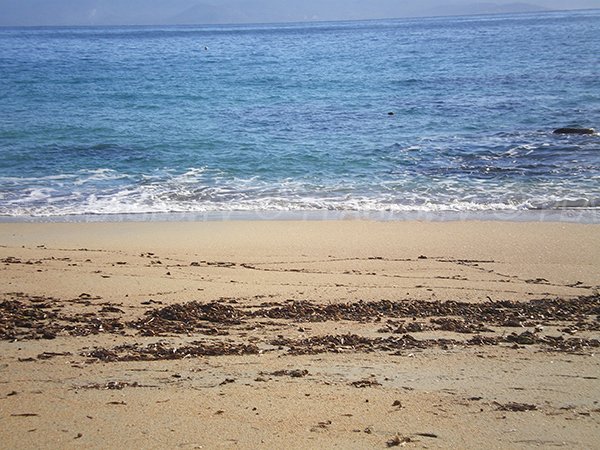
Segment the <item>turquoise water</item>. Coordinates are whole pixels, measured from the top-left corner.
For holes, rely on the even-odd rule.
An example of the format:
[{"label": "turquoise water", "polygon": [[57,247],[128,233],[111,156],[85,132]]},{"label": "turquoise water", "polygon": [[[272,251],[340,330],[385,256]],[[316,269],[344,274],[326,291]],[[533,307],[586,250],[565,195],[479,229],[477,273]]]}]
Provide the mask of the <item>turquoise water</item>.
[{"label": "turquoise water", "polygon": [[282,25],[225,26],[54,28],[0,28],[0,216],[16,218],[99,214],[303,211],[380,212],[472,212],[586,210],[595,214],[600,208],[600,135],[564,136],[551,134],[553,129],[564,126],[600,127],[600,10],[579,12]]}]

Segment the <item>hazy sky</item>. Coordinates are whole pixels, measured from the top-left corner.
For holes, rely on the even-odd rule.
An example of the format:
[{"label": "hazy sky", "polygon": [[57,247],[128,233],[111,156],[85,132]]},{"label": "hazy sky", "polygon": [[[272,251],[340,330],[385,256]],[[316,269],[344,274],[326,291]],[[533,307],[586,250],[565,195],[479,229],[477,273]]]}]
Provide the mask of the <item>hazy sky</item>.
[{"label": "hazy sky", "polygon": [[27,25],[87,25],[209,23],[278,22],[287,21],[368,19],[377,18],[515,12],[523,12],[547,9],[569,9],[600,8],[600,0],[491,0],[487,1],[467,0],[0,0],[0,26]]}]

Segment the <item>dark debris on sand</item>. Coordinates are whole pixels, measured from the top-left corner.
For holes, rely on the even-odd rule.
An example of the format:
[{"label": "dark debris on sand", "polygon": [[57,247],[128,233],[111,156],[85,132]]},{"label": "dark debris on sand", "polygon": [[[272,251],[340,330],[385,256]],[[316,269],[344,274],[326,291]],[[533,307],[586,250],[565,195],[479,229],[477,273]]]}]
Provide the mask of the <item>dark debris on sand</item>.
[{"label": "dark debris on sand", "polygon": [[[307,301],[293,301],[281,305],[258,309],[250,314],[251,316],[293,320],[301,322],[319,322],[335,320],[343,320],[363,322],[386,318],[406,318],[459,317],[474,324],[475,328],[485,325],[492,326],[514,327],[531,326],[548,321],[569,321],[587,324],[587,329],[599,330],[600,296],[595,295],[568,300],[554,299],[532,300],[527,302],[505,301],[489,301],[481,303],[472,303],[453,301],[430,301],[410,300],[394,302],[388,300],[320,305]],[[587,317],[596,315],[595,321],[589,322]]]},{"label": "dark debris on sand", "polygon": [[[305,369],[289,369],[284,370],[280,370],[269,373],[266,375],[277,376],[288,376],[294,378],[299,378],[304,377],[309,374],[309,371]],[[264,373],[260,373],[263,374],[264,376]]]},{"label": "dark debris on sand", "polygon": [[128,387],[145,387],[137,382],[119,381],[110,381],[105,383],[99,384],[101,383],[94,383],[80,386],[80,388],[88,389],[107,390],[121,390]]},{"label": "dark debris on sand", "polygon": [[280,337],[270,342],[281,349],[287,347],[288,353],[294,355],[328,353],[365,352],[385,351],[400,354],[406,350],[422,349],[438,347],[444,349],[460,346],[488,346],[519,343],[525,345],[538,344],[549,350],[555,351],[574,352],[600,347],[600,339],[570,338],[564,338],[560,336],[539,336],[533,333],[526,331],[520,334],[513,333],[502,337],[477,336],[465,341],[444,338],[430,339],[417,339],[410,335],[371,338],[354,334],[315,336],[303,339],[295,339]]},{"label": "dark debris on sand", "polygon": [[180,334],[198,332],[205,334],[227,334],[227,331],[218,328],[217,326],[223,326],[238,325],[242,323],[243,314],[239,309],[217,302],[205,304],[194,301],[186,303],[175,304],[146,312],[144,317],[128,324],[138,330],[141,335],[148,336],[164,335],[166,333]]},{"label": "dark debris on sand", "polygon": [[[353,334],[307,336],[299,339],[284,335],[264,338],[263,343],[297,355],[303,354],[383,351],[401,355],[406,350],[433,348],[448,349],[459,346],[488,346],[505,344],[509,349],[535,345],[549,351],[579,352],[600,347],[599,339],[576,335],[579,331],[600,331],[600,296],[596,295],[567,300],[551,299],[522,302],[508,301],[489,301],[481,303],[471,303],[452,301],[380,301],[331,304],[324,305],[305,301],[269,302],[256,306],[240,307],[232,299],[202,303],[194,301],[148,309],[142,316],[130,321],[123,321],[124,310],[115,304],[97,302],[98,298],[85,293],[76,299],[62,301],[52,298],[15,293],[6,295],[0,306],[0,340],[52,339],[60,335],[83,336],[101,333],[125,334],[133,331],[142,336],[189,335],[213,335],[215,340],[172,347],[162,343],[143,346],[129,344],[111,349],[97,349],[85,355],[103,361],[174,359],[185,357],[259,353],[257,334],[251,344],[230,343],[219,340],[219,336],[231,334],[234,329],[245,333],[258,327],[267,331],[290,324],[296,328],[298,323],[333,321],[345,321],[359,323],[381,323],[385,318],[384,326],[376,330],[388,336],[370,337]],[[468,339],[441,338],[416,339],[410,333],[441,331],[474,335]],[[566,335],[553,336],[540,332],[545,326],[554,326]],[[518,328],[518,332],[500,334],[489,327]],[[67,313],[77,307],[83,312]],[[78,304],[65,309],[67,303]],[[535,328],[532,332],[524,327]]]},{"label": "dark debris on sand", "polygon": [[366,379],[358,380],[350,383],[350,385],[357,388],[361,388],[372,387],[381,386],[381,382],[380,384],[375,378],[368,378]]},{"label": "dark debris on sand", "polygon": [[167,360],[174,360],[193,357],[206,356],[240,355],[257,354],[260,352],[257,346],[253,344],[235,344],[223,342],[206,342],[194,341],[187,345],[175,346],[170,346],[164,343],[155,343],[142,346],[135,344],[127,344],[115,347],[111,349],[99,348],[89,351],[83,352],[82,356],[105,362],[124,361],[144,361]]},{"label": "dark debris on sand", "polygon": [[[0,302],[0,340],[53,339],[59,335],[83,336],[105,332],[114,333],[123,331],[124,326],[118,318],[108,318],[96,313],[65,314],[62,310],[65,306],[58,300],[51,297],[35,296],[26,295],[21,293],[10,294],[10,299]],[[81,299],[76,299],[69,302],[81,301]]]},{"label": "dark debris on sand", "polygon": [[493,402],[496,406],[498,411],[509,411],[516,412],[533,411],[538,409],[536,405],[523,403],[511,402],[505,404],[501,404],[497,402]]}]

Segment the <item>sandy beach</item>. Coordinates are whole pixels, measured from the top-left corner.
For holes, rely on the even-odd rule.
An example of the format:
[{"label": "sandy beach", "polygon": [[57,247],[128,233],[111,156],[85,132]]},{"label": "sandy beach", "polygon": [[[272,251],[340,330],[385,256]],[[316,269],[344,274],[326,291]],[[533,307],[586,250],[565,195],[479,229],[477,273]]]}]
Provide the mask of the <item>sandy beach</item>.
[{"label": "sandy beach", "polygon": [[462,222],[335,221],[124,222],[118,223],[0,223],[0,448],[389,448],[599,448],[600,436],[600,225],[565,223]]}]

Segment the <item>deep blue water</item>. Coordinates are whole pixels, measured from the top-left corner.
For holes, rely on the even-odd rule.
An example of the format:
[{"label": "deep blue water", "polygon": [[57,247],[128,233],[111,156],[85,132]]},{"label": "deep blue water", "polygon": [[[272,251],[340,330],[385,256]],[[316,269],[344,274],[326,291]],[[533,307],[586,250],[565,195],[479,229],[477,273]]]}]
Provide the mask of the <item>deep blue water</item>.
[{"label": "deep blue water", "polygon": [[551,130],[564,126],[600,127],[600,10],[579,12],[282,25],[169,27],[0,28],[0,216],[236,211],[513,211],[573,209],[600,210],[600,135],[557,136]]}]

